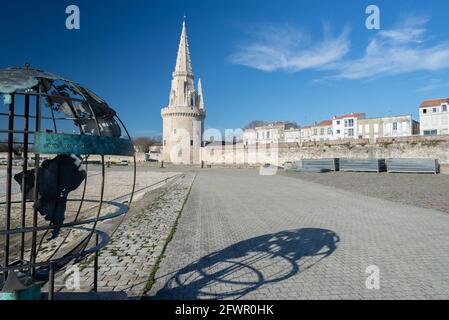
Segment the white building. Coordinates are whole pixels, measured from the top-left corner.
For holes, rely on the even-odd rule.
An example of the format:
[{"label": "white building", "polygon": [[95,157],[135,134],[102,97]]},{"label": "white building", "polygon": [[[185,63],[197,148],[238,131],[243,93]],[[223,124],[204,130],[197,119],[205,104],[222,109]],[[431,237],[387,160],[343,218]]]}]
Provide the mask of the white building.
[{"label": "white building", "polygon": [[334,140],[345,139],[353,139],[359,137],[357,136],[358,120],[361,119],[365,119],[365,113],[354,113],[340,116],[334,116],[332,120],[333,138]]},{"label": "white building", "polygon": [[198,81],[198,90],[195,89],[194,74],[193,74],[185,21],[184,19],[183,23],[175,69],[172,75],[172,80],[169,101],[169,105],[161,110],[161,115],[163,119],[163,154],[162,159],[167,162],[190,164],[197,164],[201,161],[200,156],[203,138],[204,126],[204,120],[206,116],[201,81]]},{"label": "white building", "polygon": [[309,131],[310,133],[309,140],[314,141],[325,141],[332,140],[333,136],[333,129],[332,120],[325,120],[318,123],[315,123],[312,127],[311,125]]},{"label": "white building", "polygon": [[423,101],[420,107],[420,129],[421,135],[445,135],[449,134],[449,97],[444,99],[440,99],[428,100]]},{"label": "white building", "polygon": [[411,115],[405,115],[401,116],[394,116],[378,118],[359,119],[358,122],[357,136],[361,139],[368,139],[375,144],[378,138],[389,137],[405,137],[419,134],[419,124],[417,121],[413,120]]},{"label": "white building", "polygon": [[243,141],[245,145],[252,145],[257,143],[262,144],[272,144],[288,142],[300,142],[300,129],[292,128],[292,125],[289,123],[279,122],[275,122],[264,126],[257,127],[253,129],[246,129],[243,134]]},{"label": "white building", "polygon": [[291,128],[289,129],[284,131],[284,142],[289,143],[301,143],[301,129],[297,128]]}]

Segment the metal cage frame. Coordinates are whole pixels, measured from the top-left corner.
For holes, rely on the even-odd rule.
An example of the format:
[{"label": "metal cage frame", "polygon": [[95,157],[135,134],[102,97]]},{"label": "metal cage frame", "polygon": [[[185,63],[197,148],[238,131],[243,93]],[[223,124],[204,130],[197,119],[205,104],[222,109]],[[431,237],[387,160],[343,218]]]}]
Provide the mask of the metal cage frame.
[{"label": "metal cage frame", "polygon": [[[7,118],[7,128],[0,128],[0,134],[7,134],[7,141],[2,143],[7,145],[6,184],[6,198],[0,204],[5,206],[5,228],[0,230],[0,239],[4,238],[4,258],[0,265],[0,276],[5,284],[9,272],[14,271],[26,272],[32,281],[49,282],[48,299],[54,299],[55,274],[72,261],[78,262],[94,253],[94,276],[93,291],[97,291],[99,251],[108,244],[110,234],[97,230],[98,223],[119,217],[123,220],[132,203],[136,185],[136,158],[132,144],[132,138],[121,120],[107,104],[97,96],[77,83],[52,74],[25,66],[25,68],[10,68],[0,70],[0,93],[8,103],[3,104],[10,107],[7,113],[0,109],[0,118]],[[54,134],[59,134],[57,122],[61,120],[73,121],[79,130],[81,138],[90,139],[97,137],[110,137],[105,132],[99,108],[108,115],[107,119],[124,130],[124,140],[116,136],[111,138],[112,145],[119,139],[125,142],[128,149],[116,154],[133,158],[133,174],[132,189],[127,204],[104,200],[106,165],[105,157],[112,148],[95,154],[101,156],[101,187],[99,200],[86,200],[86,188],[88,181],[88,159],[91,154],[80,154],[87,175],[82,183],[82,195],[80,199],[67,199],[67,201],[77,201],[79,205],[73,221],[55,225],[51,224],[44,226],[38,224],[39,211],[34,204],[31,211],[26,205],[39,197],[39,173],[42,153],[36,149],[37,139],[40,134],[45,134],[41,125],[43,120],[52,121]],[[34,161],[34,200],[27,200],[25,189],[27,176],[23,174],[20,201],[12,201],[13,167],[13,158],[15,139],[19,134],[22,139],[22,169],[25,174],[29,169],[28,160]],[[46,235],[56,228],[68,230],[64,239],[45,261],[38,262],[39,253]],[[55,258],[73,230],[82,230],[88,234],[73,248],[61,257]],[[13,235],[20,235],[19,261],[11,262],[11,239]],[[80,219],[84,202],[94,202],[98,208],[93,217],[86,219]],[[21,203],[20,228],[11,228],[12,205]],[[64,102],[72,106],[70,112],[64,112],[63,116],[55,117],[55,105],[60,108]],[[23,114],[16,114],[18,96],[24,97]],[[87,112],[81,116],[73,107],[73,103],[81,103]],[[103,204],[115,206],[114,212],[102,215]],[[47,117],[42,115],[44,98],[51,112],[51,116]],[[23,118],[23,130],[15,127],[15,120]],[[38,280],[38,271],[44,272],[48,279]],[[82,121],[91,125],[90,131],[81,125]],[[32,225],[27,225],[28,214],[32,214]],[[34,159],[29,156],[32,144],[34,148]],[[30,129],[30,122],[34,120],[35,131]],[[31,235],[31,245],[28,244],[27,235]],[[49,99],[57,101],[54,105],[48,103]],[[56,86],[55,82],[61,82],[64,86]],[[70,150],[65,150],[63,154],[70,154]],[[81,99],[73,97],[81,95]],[[29,254],[26,253],[29,246]]]}]

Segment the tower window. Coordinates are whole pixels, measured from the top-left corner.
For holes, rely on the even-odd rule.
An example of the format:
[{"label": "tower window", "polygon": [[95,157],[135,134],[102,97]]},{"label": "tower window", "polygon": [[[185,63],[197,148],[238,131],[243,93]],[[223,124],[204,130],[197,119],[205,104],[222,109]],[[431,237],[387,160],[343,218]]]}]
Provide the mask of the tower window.
[{"label": "tower window", "polygon": [[193,146],[193,140],[190,140],[190,145]]}]

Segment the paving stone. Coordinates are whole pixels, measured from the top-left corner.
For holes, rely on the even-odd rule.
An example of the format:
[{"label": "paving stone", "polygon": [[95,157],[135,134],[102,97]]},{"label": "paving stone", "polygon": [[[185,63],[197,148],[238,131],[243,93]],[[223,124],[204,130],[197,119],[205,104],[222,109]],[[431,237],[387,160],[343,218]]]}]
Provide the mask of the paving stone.
[{"label": "paving stone", "polygon": [[[211,170],[199,171],[172,242],[169,245],[156,276],[156,281],[149,294],[151,299],[250,299],[255,298],[284,299],[408,299],[449,298],[449,252],[444,244],[449,243],[449,215],[443,212],[407,204],[378,196],[384,185],[374,178],[370,186],[374,197],[360,193],[358,188],[359,182],[353,180],[354,190],[337,189],[339,180],[325,184],[335,184],[335,187],[280,175],[272,176],[259,176],[256,170]],[[380,290],[366,289],[366,267],[376,265],[380,271]],[[427,176],[404,178],[412,184],[403,186],[406,190],[425,189]],[[447,183],[443,189],[447,204]]]}]

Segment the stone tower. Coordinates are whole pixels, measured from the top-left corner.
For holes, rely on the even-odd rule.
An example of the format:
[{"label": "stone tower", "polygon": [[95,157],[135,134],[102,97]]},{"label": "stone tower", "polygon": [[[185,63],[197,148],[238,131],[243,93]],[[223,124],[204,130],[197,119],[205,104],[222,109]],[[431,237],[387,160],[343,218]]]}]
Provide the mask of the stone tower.
[{"label": "stone tower", "polygon": [[161,109],[161,113],[163,120],[163,159],[165,162],[189,164],[197,164],[201,162],[200,156],[202,144],[204,128],[204,121],[206,114],[202,89],[201,80],[198,81],[198,91],[195,90],[194,75],[192,69],[190,53],[187,35],[185,18],[184,17],[175,70],[172,75],[171,91],[169,97],[169,105]]}]

